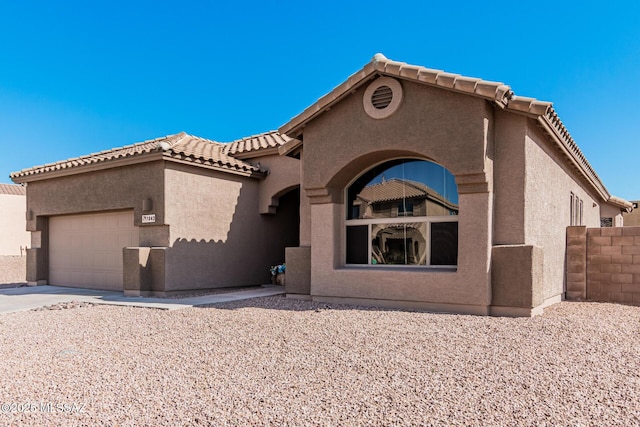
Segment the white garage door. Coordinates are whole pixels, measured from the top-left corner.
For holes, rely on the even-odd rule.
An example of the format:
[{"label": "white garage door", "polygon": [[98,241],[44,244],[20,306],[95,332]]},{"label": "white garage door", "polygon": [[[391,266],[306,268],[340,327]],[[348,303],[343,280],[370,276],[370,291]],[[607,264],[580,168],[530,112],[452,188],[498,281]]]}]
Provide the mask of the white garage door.
[{"label": "white garage door", "polygon": [[49,283],[53,285],[92,288],[96,289],[123,290],[123,247],[138,246],[139,239],[138,228],[133,225],[133,211],[51,217],[49,223]]}]

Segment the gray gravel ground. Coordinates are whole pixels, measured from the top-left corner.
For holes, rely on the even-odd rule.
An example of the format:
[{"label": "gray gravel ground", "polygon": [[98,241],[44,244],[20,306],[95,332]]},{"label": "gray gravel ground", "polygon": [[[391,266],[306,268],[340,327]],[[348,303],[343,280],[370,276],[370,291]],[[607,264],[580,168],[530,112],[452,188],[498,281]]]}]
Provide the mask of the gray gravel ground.
[{"label": "gray gravel ground", "polygon": [[561,303],[547,309],[541,317],[512,319],[385,310],[319,304],[271,297],[175,311],[110,306],[80,306],[70,309],[21,312],[0,315],[0,425],[109,425],[113,426],[244,425],[325,425],[329,426],[392,425],[565,426],[640,425],[640,307],[595,303]]}]

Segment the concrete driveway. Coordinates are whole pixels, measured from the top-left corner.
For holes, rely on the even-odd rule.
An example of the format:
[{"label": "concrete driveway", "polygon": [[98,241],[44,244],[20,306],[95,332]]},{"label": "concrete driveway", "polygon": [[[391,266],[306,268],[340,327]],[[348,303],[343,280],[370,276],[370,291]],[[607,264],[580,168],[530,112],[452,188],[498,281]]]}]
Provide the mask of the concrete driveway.
[{"label": "concrete driveway", "polygon": [[241,290],[227,293],[177,299],[134,297],[125,297],[122,292],[96,290],[44,285],[46,286],[23,287],[0,289],[0,313],[6,313],[24,311],[46,306],[74,301],[88,302],[94,304],[122,305],[172,310],[204,305],[261,297],[284,294],[284,287],[278,286],[266,285],[258,289]]}]

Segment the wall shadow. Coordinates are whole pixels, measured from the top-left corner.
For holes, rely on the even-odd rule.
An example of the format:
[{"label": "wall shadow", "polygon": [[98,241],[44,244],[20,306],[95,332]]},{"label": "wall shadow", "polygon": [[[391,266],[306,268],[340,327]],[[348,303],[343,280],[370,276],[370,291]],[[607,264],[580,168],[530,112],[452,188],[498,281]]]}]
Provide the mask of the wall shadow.
[{"label": "wall shadow", "polygon": [[166,252],[166,292],[227,287],[260,285],[271,283],[270,267],[285,262],[285,247],[299,246],[299,220],[300,190],[296,188],[282,195],[275,214],[271,215],[262,215],[258,213],[258,201],[253,191],[246,190],[244,185],[240,192],[228,233],[225,241],[214,241],[177,239]]}]

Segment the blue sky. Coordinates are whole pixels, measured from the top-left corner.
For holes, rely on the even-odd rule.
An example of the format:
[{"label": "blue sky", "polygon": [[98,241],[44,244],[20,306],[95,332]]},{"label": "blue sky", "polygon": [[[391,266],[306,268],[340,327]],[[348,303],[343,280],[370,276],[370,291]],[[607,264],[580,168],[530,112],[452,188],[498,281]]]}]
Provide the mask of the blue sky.
[{"label": "blue sky", "polygon": [[552,101],[563,121],[612,194],[629,199],[640,199],[640,2],[521,2],[505,1],[409,2],[345,1],[303,2],[265,1],[255,2],[169,1],[45,2],[0,0],[0,41],[0,142],[2,149],[0,182],[10,182],[8,175],[13,171],[183,131],[223,142],[278,128],[367,63],[377,51],[391,59],[509,84],[517,95]]}]

